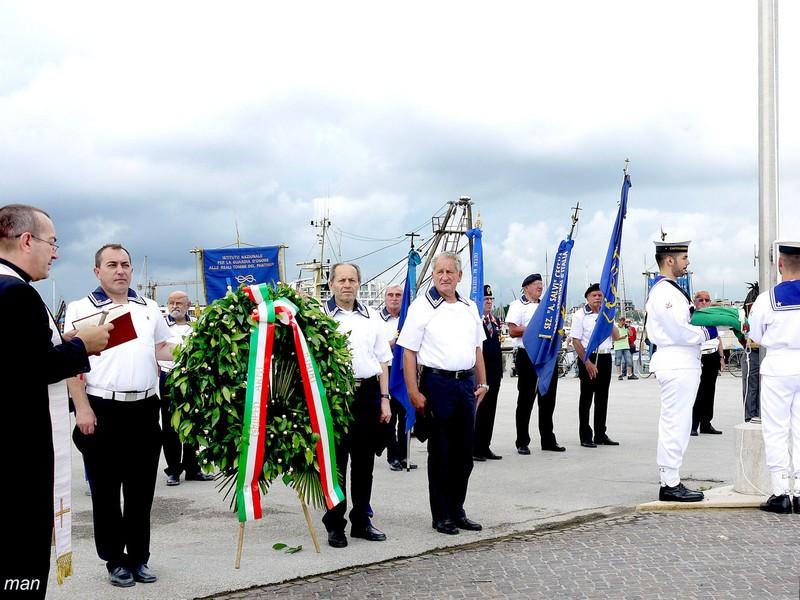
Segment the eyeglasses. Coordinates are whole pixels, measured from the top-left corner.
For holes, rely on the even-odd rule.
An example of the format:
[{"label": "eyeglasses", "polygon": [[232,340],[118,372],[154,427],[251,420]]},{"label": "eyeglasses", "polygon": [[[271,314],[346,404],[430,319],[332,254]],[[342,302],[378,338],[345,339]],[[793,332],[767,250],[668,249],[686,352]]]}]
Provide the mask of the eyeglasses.
[{"label": "eyeglasses", "polygon": [[[51,246],[51,247],[54,251],[58,251],[59,247],[60,246],[56,243],[52,241],[46,240],[38,237],[32,234],[30,234],[31,238],[45,243]],[[24,234],[19,234],[13,237],[18,238],[25,234],[23,233]]]},{"label": "eyeglasses", "polygon": [[711,302],[711,299],[709,298],[698,298],[697,297],[696,302]]}]

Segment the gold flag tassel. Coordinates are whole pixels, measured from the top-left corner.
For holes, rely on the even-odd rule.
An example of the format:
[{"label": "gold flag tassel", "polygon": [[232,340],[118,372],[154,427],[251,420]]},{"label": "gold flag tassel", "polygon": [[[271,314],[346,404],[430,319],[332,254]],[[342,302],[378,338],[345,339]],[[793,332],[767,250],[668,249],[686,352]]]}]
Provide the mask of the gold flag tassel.
[{"label": "gold flag tassel", "polygon": [[72,576],[73,572],[72,565],[72,553],[71,551],[57,557],[57,565],[56,573],[58,586],[61,586],[66,578]]}]

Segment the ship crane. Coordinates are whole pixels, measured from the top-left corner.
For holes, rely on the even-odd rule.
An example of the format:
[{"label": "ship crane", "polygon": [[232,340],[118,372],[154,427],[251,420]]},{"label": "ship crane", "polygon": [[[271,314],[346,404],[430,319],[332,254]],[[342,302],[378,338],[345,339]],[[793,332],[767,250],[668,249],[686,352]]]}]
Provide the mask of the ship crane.
[{"label": "ship crane", "polygon": [[190,280],[167,282],[158,282],[150,280],[143,284],[137,284],[137,288],[140,292],[144,290],[144,296],[158,302],[157,297],[157,288],[162,287],[185,286],[198,284],[198,280]]}]

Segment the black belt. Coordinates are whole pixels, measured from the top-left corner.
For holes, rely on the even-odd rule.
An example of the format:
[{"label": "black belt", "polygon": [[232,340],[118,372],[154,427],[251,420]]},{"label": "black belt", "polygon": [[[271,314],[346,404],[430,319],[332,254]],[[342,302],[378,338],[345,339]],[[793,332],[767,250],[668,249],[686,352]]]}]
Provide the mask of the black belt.
[{"label": "black belt", "polygon": [[474,368],[472,368],[465,370],[452,371],[441,369],[425,366],[423,366],[423,373],[427,372],[430,373],[447,378],[454,379],[466,379],[472,377],[474,374]]},{"label": "black belt", "polygon": [[375,381],[379,382],[380,375],[375,375],[365,378],[356,378],[355,381],[355,388],[358,389],[362,384],[363,383],[368,382]]}]

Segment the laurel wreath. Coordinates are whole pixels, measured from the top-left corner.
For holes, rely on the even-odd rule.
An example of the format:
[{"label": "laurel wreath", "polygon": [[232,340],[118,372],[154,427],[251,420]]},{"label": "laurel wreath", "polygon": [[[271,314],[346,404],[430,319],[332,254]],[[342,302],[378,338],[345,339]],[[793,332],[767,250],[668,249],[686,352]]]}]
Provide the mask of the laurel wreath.
[{"label": "laurel wreath", "polygon": [[[255,305],[240,287],[208,306],[199,318],[192,323],[193,329],[178,352],[167,383],[171,390],[172,425],[183,441],[198,446],[198,461],[205,473],[218,470],[219,488],[226,496],[231,495],[231,506],[235,511],[235,487],[242,434],[246,381],[251,329],[255,326],[251,313]],[[258,482],[263,494],[278,477],[315,507],[323,507],[324,501],[315,449],[319,437],[312,429],[290,327],[276,323],[271,373],[270,395],[266,420],[264,463]],[[317,363],[328,401],[336,440],[345,434],[352,419],[350,410],[355,384],[346,335],[336,330],[336,322],[324,314],[318,301],[300,294],[284,283],[270,288],[270,300],[285,297],[298,307],[296,320],[306,337],[310,351]]]}]

